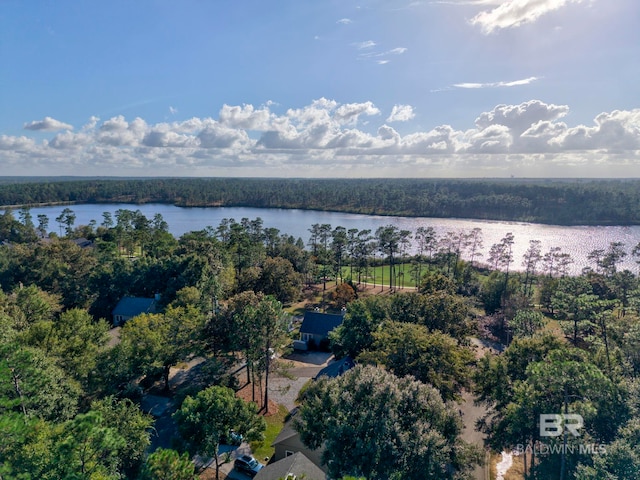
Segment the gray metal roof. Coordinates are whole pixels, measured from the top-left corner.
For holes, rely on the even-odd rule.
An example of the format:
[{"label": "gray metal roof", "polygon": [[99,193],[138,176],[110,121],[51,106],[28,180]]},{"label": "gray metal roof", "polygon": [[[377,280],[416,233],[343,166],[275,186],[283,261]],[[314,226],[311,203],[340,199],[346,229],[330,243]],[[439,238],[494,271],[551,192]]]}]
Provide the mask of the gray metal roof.
[{"label": "gray metal roof", "polygon": [[325,480],[327,475],[301,452],[296,453],[267,466],[259,471],[254,480],[271,480],[286,479],[288,475],[292,475],[296,476],[298,480]]},{"label": "gray metal roof", "polygon": [[112,312],[112,315],[120,315],[124,317],[133,317],[145,313],[155,313],[155,306],[156,302],[154,298],[131,297],[123,297],[118,303]]},{"label": "gray metal roof", "polygon": [[330,331],[342,324],[344,316],[340,314],[329,314],[313,311],[306,311],[304,317],[302,324],[300,328],[300,333],[307,333],[317,335],[327,336]]},{"label": "gray metal roof", "polygon": [[[293,428],[293,422],[290,420],[284,424],[282,429],[277,436],[271,445],[274,446],[280,443],[298,435],[297,431]],[[291,414],[295,416],[295,413]]]}]

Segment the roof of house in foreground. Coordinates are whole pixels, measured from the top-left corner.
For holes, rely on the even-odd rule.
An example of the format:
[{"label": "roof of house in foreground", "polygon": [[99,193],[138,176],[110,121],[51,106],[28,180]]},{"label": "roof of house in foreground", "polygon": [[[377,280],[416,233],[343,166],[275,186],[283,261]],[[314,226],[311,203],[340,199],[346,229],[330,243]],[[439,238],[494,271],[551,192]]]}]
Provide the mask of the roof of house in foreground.
[{"label": "roof of house in foreground", "polygon": [[259,471],[254,480],[274,480],[292,478],[296,478],[300,480],[325,480],[327,475],[301,452],[298,452],[267,466]]},{"label": "roof of house in foreground", "polygon": [[307,333],[315,335],[326,335],[333,329],[342,324],[344,317],[342,314],[330,314],[314,311],[306,311],[304,317],[300,330],[301,333]]},{"label": "roof of house in foreground", "polygon": [[131,317],[145,313],[155,313],[155,298],[131,297],[123,297],[118,303],[112,312],[112,315],[119,315],[127,317]]},{"label": "roof of house in foreground", "polygon": [[272,446],[279,444],[293,437],[298,436],[298,432],[293,428],[293,421],[287,421],[280,432],[274,440]]}]

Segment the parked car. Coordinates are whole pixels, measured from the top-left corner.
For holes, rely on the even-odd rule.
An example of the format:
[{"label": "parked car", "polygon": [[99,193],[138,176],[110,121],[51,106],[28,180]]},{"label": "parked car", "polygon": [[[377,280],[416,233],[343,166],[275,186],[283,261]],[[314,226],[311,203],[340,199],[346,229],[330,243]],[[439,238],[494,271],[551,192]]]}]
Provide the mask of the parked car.
[{"label": "parked car", "polygon": [[252,477],[256,475],[264,466],[264,465],[256,460],[253,456],[247,455],[243,455],[235,459],[234,466],[235,468],[240,471],[247,474]]}]

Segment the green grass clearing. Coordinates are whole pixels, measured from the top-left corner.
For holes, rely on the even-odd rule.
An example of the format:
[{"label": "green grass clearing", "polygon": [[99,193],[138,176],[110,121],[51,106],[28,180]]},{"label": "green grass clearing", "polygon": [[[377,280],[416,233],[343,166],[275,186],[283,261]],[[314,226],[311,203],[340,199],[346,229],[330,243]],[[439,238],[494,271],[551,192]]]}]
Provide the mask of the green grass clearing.
[{"label": "green grass clearing", "polygon": [[[416,283],[413,277],[412,270],[416,266],[408,263],[394,265],[395,273],[394,287],[415,287]],[[365,277],[363,274],[361,277],[361,282],[379,285],[384,281],[384,286],[389,286],[389,265],[371,267],[369,270],[369,275]],[[345,280],[349,277],[350,271],[349,267],[343,267],[343,275]],[[427,272],[428,268],[427,264],[422,266],[422,275]],[[358,275],[354,270],[353,275],[353,281],[357,283]]]},{"label": "green grass clearing", "polygon": [[282,429],[289,412],[286,407],[282,405],[280,405],[277,413],[264,417],[267,425],[264,435],[263,441],[251,442],[251,448],[255,458],[262,462],[266,457],[271,458],[275,450],[272,446],[272,444]]}]

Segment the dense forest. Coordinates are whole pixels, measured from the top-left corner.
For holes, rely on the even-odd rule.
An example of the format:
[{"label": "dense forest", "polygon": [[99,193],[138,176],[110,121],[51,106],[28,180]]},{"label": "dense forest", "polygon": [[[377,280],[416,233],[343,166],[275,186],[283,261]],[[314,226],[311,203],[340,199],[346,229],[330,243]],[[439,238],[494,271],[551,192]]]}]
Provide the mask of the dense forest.
[{"label": "dense forest", "polygon": [[116,202],[139,203],[157,202],[188,206],[240,206],[344,211],[354,213],[445,218],[467,218],[532,222],[563,225],[640,225],[640,180],[467,179],[463,180],[437,179],[287,179],[219,178],[82,179],[64,178],[56,180],[49,179],[5,178],[0,179],[0,205],[28,205],[63,202],[78,203]]},{"label": "dense forest", "polygon": [[[308,448],[324,447],[324,464],[331,478],[355,477],[373,480],[409,478],[465,479],[487,453],[514,452],[524,479],[640,479],[640,283],[637,274],[619,268],[625,255],[640,256],[640,247],[615,243],[590,253],[590,264],[578,277],[567,276],[569,257],[556,247],[545,253],[534,239],[523,258],[513,258],[511,233],[492,246],[486,259],[478,259],[481,229],[438,236],[431,227],[409,232],[390,225],[371,231],[321,224],[309,226],[309,239],[298,239],[263,224],[262,219],[225,219],[219,225],[173,238],[160,214],[150,220],[138,211],[118,210],[113,217],[106,211],[101,224],[75,226],[71,207],[61,214],[62,234],[48,234],[44,215],[35,222],[27,208],[21,208],[17,219],[9,208],[0,218],[0,324],[0,479],[194,479],[196,454],[209,459],[217,477],[226,459],[217,454],[232,432],[259,443],[265,434],[271,380],[295,335],[291,314],[303,308],[345,313],[343,324],[332,331],[327,344],[311,346],[353,359],[357,366],[334,379],[320,378],[299,394],[300,408],[293,425]],[[158,298],[158,310],[129,319],[114,337],[110,322],[114,306],[125,296]],[[485,409],[478,427],[487,438],[481,449],[461,439],[465,423],[460,409],[465,396]],[[159,446],[156,419],[141,409],[148,395],[170,399],[168,448]],[[581,415],[580,436],[565,432],[544,436],[540,415]],[[181,387],[171,387],[170,370],[196,358],[203,360],[201,376]],[[250,400],[237,396],[241,381],[253,386]],[[419,243],[418,254],[409,255],[404,246],[410,237]]]}]

